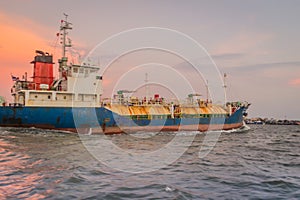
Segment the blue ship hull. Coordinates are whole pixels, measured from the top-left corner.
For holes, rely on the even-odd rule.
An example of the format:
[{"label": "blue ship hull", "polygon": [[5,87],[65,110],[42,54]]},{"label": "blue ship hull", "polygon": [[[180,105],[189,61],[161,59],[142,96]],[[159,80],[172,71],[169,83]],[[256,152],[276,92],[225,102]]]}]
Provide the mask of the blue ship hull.
[{"label": "blue ship hull", "polygon": [[104,107],[95,108],[83,107],[26,107],[19,107],[7,106],[5,107],[0,107],[0,126],[13,127],[31,127],[51,129],[64,130],[75,132],[79,132],[94,129],[98,132],[107,133],[105,134],[147,130],[154,131],[166,131],[189,130],[197,130],[201,131],[212,130],[225,130],[242,127],[243,122],[243,116],[247,109],[247,107],[241,107],[231,115],[226,117],[207,117],[193,118],[188,116],[177,118],[172,118],[169,116],[164,119],[134,119],[119,115]]}]

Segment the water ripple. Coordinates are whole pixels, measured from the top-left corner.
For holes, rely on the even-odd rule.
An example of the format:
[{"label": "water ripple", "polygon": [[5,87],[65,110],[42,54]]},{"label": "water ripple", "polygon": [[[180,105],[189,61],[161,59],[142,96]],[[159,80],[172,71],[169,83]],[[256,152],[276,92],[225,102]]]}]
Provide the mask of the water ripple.
[{"label": "water ripple", "polygon": [[[93,158],[85,148],[78,136],[69,133],[36,129],[0,128],[0,199],[300,199],[300,175],[299,171],[300,163],[300,134],[298,126],[283,126],[253,125],[250,130],[222,133],[217,144],[207,157],[200,159],[198,153],[202,144],[205,134],[200,134],[196,132],[160,133],[139,133],[138,138],[126,135],[109,136],[115,144],[134,152],[145,152],[157,149],[172,140],[175,134],[181,137],[195,136],[193,143],[180,159],[169,165],[159,170],[141,174],[132,174],[114,170],[109,168]],[[99,136],[92,136],[86,139],[96,140]],[[114,159],[120,159],[118,155],[114,155]]]}]

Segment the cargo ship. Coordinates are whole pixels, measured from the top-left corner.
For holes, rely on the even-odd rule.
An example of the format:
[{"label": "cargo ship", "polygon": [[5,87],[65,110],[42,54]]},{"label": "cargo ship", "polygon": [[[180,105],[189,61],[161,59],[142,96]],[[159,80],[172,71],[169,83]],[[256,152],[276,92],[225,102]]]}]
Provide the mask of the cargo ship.
[{"label": "cargo ship", "polygon": [[[43,51],[37,50],[33,62],[33,72],[32,79],[28,80],[26,72],[22,79],[12,76],[14,83],[11,89],[11,94],[13,98],[13,103],[8,103],[1,98],[2,104],[0,107],[0,126],[5,127],[30,127],[61,130],[85,133],[102,133],[106,134],[123,133],[142,131],[189,131],[226,130],[238,128],[242,126],[244,117],[250,104],[246,102],[229,102],[224,105],[213,104],[210,99],[201,100],[198,94],[189,94],[186,102],[182,103],[178,102],[173,102],[161,97],[157,94],[151,99],[146,97],[139,99],[135,97],[125,98],[126,90],[120,91],[112,98],[108,100],[103,98],[102,78],[99,67],[83,64],[75,64],[69,63],[66,52],[68,48],[72,46],[71,41],[67,36],[69,31],[72,29],[72,24],[68,21],[66,16],[66,20],[61,20],[60,31],[59,35],[62,41],[62,56],[58,61],[58,78],[54,77],[53,72],[54,66],[53,55]],[[76,85],[85,85],[89,83],[91,87],[82,87],[76,90]]]}]

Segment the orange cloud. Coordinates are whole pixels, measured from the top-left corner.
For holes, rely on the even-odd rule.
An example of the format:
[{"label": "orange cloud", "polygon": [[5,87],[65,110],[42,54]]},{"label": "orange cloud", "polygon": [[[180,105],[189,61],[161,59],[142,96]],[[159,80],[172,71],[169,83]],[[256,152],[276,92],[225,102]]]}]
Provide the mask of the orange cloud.
[{"label": "orange cloud", "polygon": [[300,85],[300,78],[296,79],[290,80],[288,84],[294,86]]},{"label": "orange cloud", "polygon": [[44,38],[42,34],[49,32],[49,28],[38,25],[28,19],[16,17],[1,13],[0,16],[0,30],[1,34],[0,41],[0,71],[1,69],[0,78],[0,96],[5,96],[8,100],[10,90],[12,83],[10,75],[11,73],[17,76],[21,77],[26,70],[31,75],[32,69],[31,62],[35,54],[35,50],[38,49],[51,52],[51,47],[48,43],[53,38]]},{"label": "orange cloud", "polygon": [[[1,33],[0,44],[1,48],[0,49],[1,54],[0,55],[1,60],[10,61],[10,62],[25,61],[25,63],[28,59],[32,59],[33,54],[36,49],[46,50],[47,51],[51,50],[51,47],[47,44],[49,39],[44,39],[42,34],[47,30],[41,31],[43,29],[37,25],[32,22],[28,20],[19,21],[17,18],[13,18],[9,16],[5,15],[0,15],[0,29]],[[25,28],[23,23],[28,24]]]}]

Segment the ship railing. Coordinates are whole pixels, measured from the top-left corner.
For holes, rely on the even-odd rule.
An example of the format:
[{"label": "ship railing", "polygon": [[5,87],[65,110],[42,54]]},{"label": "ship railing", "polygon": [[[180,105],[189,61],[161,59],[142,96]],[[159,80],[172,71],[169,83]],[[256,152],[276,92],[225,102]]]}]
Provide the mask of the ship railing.
[{"label": "ship railing", "polygon": [[250,105],[247,101],[241,102],[243,101],[239,101],[235,102],[228,102],[227,101],[226,106],[230,106],[229,105],[232,107],[238,108],[241,107],[248,107]]},{"label": "ship railing", "polygon": [[25,81],[17,81],[13,86],[11,92],[11,93],[18,92],[22,90],[30,90],[34,89],[35,91],[37,88],[37,84],[33,82]]},{"label": "ship railing", "polygon": [[9,107],[24,107],[24,105],[20,103],[9,103]]},{"label": "ship railing", "polygon": [[120,105],[133,106],[145,106],[150,105],[148,106],[157,105],[171,105],[171,104],[164,101],[160,101],[153,99],[145,101],[146,100],[140,99],[132,99],[124,98],[120,99],[120,98],[113,99],[109,98],[102,99],[104,103],[104,100],[111,103],[110,104]]},{"label": "ship railing", "polygon": [[102,104],[109,105],[107,104],[114,105],[134,106],[153,106],[157,105],[158,106],[160,105],[165,106],[178,105],[184,107],[193,107],[191,108],[200,107],[208,107],[212,105],[212,103],[210,102],[208,102],[202,105],[203,104],[200,105],[198,101],[194,101],[193,103],[189,101],[183,101],[185,100],[180,101],[176,100],[175,102],[173,101],[169,102],[165,101],[166,100],[161,101],[154,99],[144,100],[146,99],[135,99],[131,100],[130,98],[105,98],[103,99],[102,100]]}]

